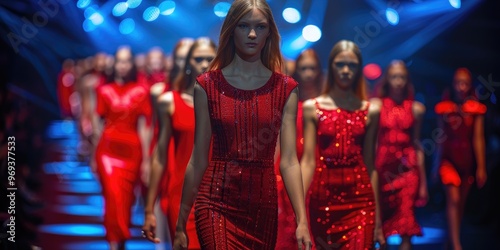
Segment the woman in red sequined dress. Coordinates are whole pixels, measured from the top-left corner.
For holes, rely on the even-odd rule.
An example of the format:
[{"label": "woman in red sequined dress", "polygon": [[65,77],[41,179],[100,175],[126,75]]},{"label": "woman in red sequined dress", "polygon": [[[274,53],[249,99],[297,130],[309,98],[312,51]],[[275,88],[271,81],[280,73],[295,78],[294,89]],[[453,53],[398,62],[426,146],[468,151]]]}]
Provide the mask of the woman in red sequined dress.
[{"label": "woman in red sequined dress", "polygon": [[472,77],[470,72],[465,68],[460,68],[456,70],[453,81],[453,89],[451,92],[451,98],[447,98],[435,106],[435,111],[439,116],[440,127],[444,132],[444,141],[440,146],[441,148],[439,172],[442,182],[445,186],[446,203],[446,212],[448,227],[448,244],[455,250],[462,250],[460,239],[460,226],[463,215],[466,199],[471,186],[475,180],[478,188],[483,187],[487,179],[485,157],[484,118],[486,111],[486,106],[480,103],[474,96],[474,89],[472,85]]},{"label": "woman in red sequined dress", "polygon": [[370,100],[371,105],[377,105],[380,109],[380,116],[376,154],[375,166],[378,172],[379,178],[380,201],[383,230],[385,237],[396,234],[400,235],[402,240],[399,250],[411,250],[411,237],[416,235],[421,236],[422,232],[414,213],[415,206],[422,206],[426,204],[428,198],[425,166],[423,150],[419,142],[422,120],[425,113],[425,106],[421,103],[413,100],[413,88],[406,65],[403,61],[395,60],[388,67],[378,87],[378,97]]},{"label": "woman in red sequined dress", "polygon": [[[188,242],[186,227],[187,220],[196,195],[195,216],[201,249],[274,249],[277,235],[277,194],[276,177],[274,169],[274,156],[279,134],[281,151],[281,172],[292,202],[297,218],[297,245],[310,250],[310,239],[301,184],[300,168],[295,149],[296,134],[297,84],[292,78],[279,73],[284,65],[280,50],[280,37],[269,6],[265,0],[235,0],[231,6],[221,29],[219,49],[209,71],[199,76],[194,91],[195,123],[195,140],[193,152],[186,171],[181,202],[181,209],[178,220],[174,242],[174,249],[186,249]],[[212,140],[212,152],[209,156],[211,142]]]},{"label": "woman in red sequined dress", "polygon": [[[382,231],[382,225],[378,213],[378,176],[374,166],[374,153],[379,111],[376,106],[370,104],[366,101],[365,82],[361,71],[362,59],[360,50],[353,42],[342,40],[333,47],[328,59],[327,80],[323,94],[316,98],[305,101],[303,105],[304,133],[304,153],[301,162],[304,186],[304,192],[308,195],[309,207],[309,220],[314,241],[317,248],[326,249],[373,249],[375,240],[384,247],[385,241]],[[316,147],[319,153],[316,157]]]},{"label": "woman in red sequined dress", "polygon": [[[195,118],[193,104],[193,95],[195,78],[206,70],[215,56],[216,48],[214,42],[207,38],[199,38],[193,44],[187,55],[185,69],[173,84],[174,90],[161,95],[158,100],[158,105],[160,113],[160,133],[157,147],[153,155],[153,161],[145,213],[144,233],[148,239],[154,242],[159,242],[159,239],[155,238],[156,218],[153,208],[159,190],[160,192],[160,202],[162,210],[168,217],[168,225],[172,240],[174,238],[175,226],[179,212],[183,181],[187,164],[193,147],[194,139]],[[190,241],[187,249],[201,249],[197,238],[194,220],[194,212],[189,215],[187,230]],[[167,154],[171,137],[173,139],[174,155]],[[167,158],[174,156],[174,163],[167,164]],[[168,176],[168,181],[160,183],[162,175]],[[164,166],[168,167],[164,174]]]},{"label": "woman in red sequined dress", "polygon": [[114,82],[97,88],[96,105],[96,114],[105,121],[101,134],[99,122],[95,118],[94,133],[94,142],[98,142],[91,165],[97,171],[102,188],[104,199],[104,226],[106,230],[106,237],[111,249],[124,249],[126,240],[132,236],[129,231],[131,210],[134,199],[134,194],[133,190],[138,180],[141,166],[149,162],[148,151],[147,147],[150,143],[141,137],[139,131],[150,122],[151,110],[148,91],[144,85],[135,82],[135,72],[130,49],[123,47],[116,52],[113,78]]},{"label": "woman in red sequined dress", "polygon": [[[322,87],[323,80],[322,70],[319,57],[315,50],[311,49],[306,49],[299,54],[295,61],[295,69],[292,77],[298,82],[299,94],[297,117],[297,143],[296,141],[298,161],[300,161],[303,153],[302,107],[303,101],[316,97],[320,94]],[[279,173],[279,157],[275,167],[277,175],[278,197],[278,234],[276,246],[277,250],[281,249],[285,250],[296,249],[297,245],[294,233],[296,228],[295,215],[287,193],[281,176]]]}]

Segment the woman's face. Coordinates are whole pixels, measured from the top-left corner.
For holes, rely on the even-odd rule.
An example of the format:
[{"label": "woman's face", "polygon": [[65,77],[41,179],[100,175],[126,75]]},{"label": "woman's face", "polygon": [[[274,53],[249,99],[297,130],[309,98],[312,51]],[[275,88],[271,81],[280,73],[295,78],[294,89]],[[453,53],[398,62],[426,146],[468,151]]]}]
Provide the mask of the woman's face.
[{"label": "woman's face", "polygon": [[404,90],[407,83],[407,73],[404,66],[400,64],[393,64],[388,70],[388,72],[387,77],[390,89],[390,91],[394,93],[395,94],[400,94],[404,93]]},{"label": "woman's face", "polygon": [[469,75],[464,72],[457,72],[454,77],[453,83],[453,87],[456,93],[461,97],[465,97],[466,95],[469,91],[472,85]]},{"label": "woman's face", "polygon": [[238,22],[233,34],[234,42],[237,54],[243,59],[247,61],[256,61],[260,59],[261,50],[263,49],[266,43],[266,40],[270,34],[270,29],[269,25],[268,20],[264,14],[259,10],[254,8],[248,13],[241,18]]},{"label": "woman's face", "polygon": [[149,67],[151,71],[155,72],[162,71],[164,68],[164,56],[162,52],[160,51],[151,51],[148,56],[148,67]]},{"label": "woman's face", "polygon": [[305,55],[298,61],[296,65],[296,69],[297,75],[299,79],[295,79],[302,84],[308,84],[310,83],[315,84],[319,84],[314,82],[317,78],[320,72],[319,66],[318,63],[313,56],[309,55]]},{"label": "woman's face", "polygon": [[185,42],[182,46],[181,45],[175,53],[175,63],[178,68],[182,69],[183,66],[184,68],[186,57],[192,44],[193,43],[189,43]]},{"label": "woman's face", "polygon": [[122,78],[125,78],[129,73],[133,66],[132,63],[132,56],[129,50],[121,49],[123,50],[119,50],[116,54],[115,71],[116,78],[117,77]]},{"label": "woman's face", "polygon": [[344,51],[340,53],[334,58],[333,62],[330,66],[334,76],[335,84],[342,89],[352,89],[354,83],[354,79],[357,74],[359,70],[359,63],[358,59],[354,53],[354,52],[350,51]]},{"label": "woman's face", "polygon": [[193,75],[196,76],[206,71],[207,70],[209,65],[214,58],[216,54],[215,50],[210,46],[206,44],[203,44],[194,49],[192,53],[192,57],[190,58],[190,62],[191,70]]}]

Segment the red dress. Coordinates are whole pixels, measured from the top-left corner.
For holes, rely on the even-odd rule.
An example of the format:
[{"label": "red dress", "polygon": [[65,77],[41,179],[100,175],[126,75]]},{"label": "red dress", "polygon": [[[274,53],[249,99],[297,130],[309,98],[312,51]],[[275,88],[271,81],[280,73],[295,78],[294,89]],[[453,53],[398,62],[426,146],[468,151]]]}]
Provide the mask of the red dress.
[{"label": "red dress", "polygon": [[[180,205],[184,176],[192,152],[194,141],[195,121],[194,108],[186,104],[178,91],[172,91],[174,107],[174,112],[171,117],[172,136],[171,136],[172,142],[168,148],[173,148],[172,153],[168,154],[168,162],[165,175],[169,179],[161,184],[160,203],[162,209],[168,218],[168,224],[172,240],[175,235],[175,228],[180,209]],[[187,230],[189,241],[189,249],[201,249],[197,237],[194,219],[194,208],[188,219]],[[174,161],[169,160],[173,157]]]},{"label": "red dress", "polygon": [[375,165],[379,175],[379,182],[381,215],[385,237],[395,234],[406,236],[422,235],[421,229],[415,217],[414,210],[414,204],[417,197],[419,185],[419,173],[416,150],[414,146],[412,137],[415,121],[412,110],[413,100],[405,100],[400,105],[390,98],[382,98],[383,105],[381,111],[380,116],[378,136],[378,144],[375,161]]},{"label": "red dress", "polygon": [[443,184],[448,185],[460,186],[465,179],[472,184],[475,173],[475,168],[476,164],[472,138],[473,138],[474,124],[475,117],[486,113],[486,106],[475,100],[467,100],[462,104],[458,104],[451,101],[442,101],[435,106],[435,112],[442,117],[443,123],[444,135],[446,139],[443,143],[442,148],[441,162],[439,171]]},{"label": "red dress", "polygon": [[104,199],[104,225],[106,229],[106,239],[111,242],[118,242],[131,238],[129,230],[131,210],[134,199],[134,194],[133,190],[137,180],[142,160],[142,150],[137,127],[139,116],[145,116],[148,120],[151,115],[151,110],[148,90],[139,84],[129,83],[122,86],[114,83],[102,86],[97,91],[97,102],[96,111],[105,121],[104,129],[96,149],[95,156],[97,167],[97,172],[100,178]]},{"label": "red dress", "polygon": [[281,126],[281,122],[284,106],[288,97],[297,84],[292,78],[279,73],[274,72],[268,81],[261,87],[255,90],[243,90],[234,87],[227,82],[220,70],[203,73],[197,79],[200,84],[207,94],[212,132],[212,153],[210,162],[200,185],[195,207],[196,225],[202,249],[274,249],[277,235],[277,192],[276,177],[274,169],[274,158],[276,143]]},{"label": "red dress", "polygon": [[[284,249],[283,250],[297,249],[298,247],[297,240],[295,234],[297,226],[295,218],[295,214],[290,200],[280,173],[280,161],[279,155],[275,167],[275,171],[277,174],[278,202],[278,232],[276,246],[276,250]],[[299,100],[298,104],[296,129],[297,133],[297,140],[296,147],[298,160],[300,161],[303,153],[303,121],[302,123],[303,115],[302,108],[303,102]]]},{"label": "red dress", "polygon": [[362,150],[365,133],[365,126],[368,110],[361,110],[351,111],[340,108],[334,109],[323,109],[316,102],[316,111],[318,119],[317,132],[317,145],[320,157],[316,160],[316,167],[311,186],[308,192],[309,203],[310,225],[315,245],[322,249],[373,249],[375,202],[369,175],[362,156]]}]

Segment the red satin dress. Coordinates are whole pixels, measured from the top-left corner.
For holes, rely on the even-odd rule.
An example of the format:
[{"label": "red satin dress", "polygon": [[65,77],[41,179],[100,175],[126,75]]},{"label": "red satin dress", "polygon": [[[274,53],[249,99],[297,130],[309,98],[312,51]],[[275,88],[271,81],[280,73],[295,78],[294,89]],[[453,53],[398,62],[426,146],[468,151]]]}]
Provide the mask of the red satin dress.
[{"label": "red satin dress", "polygon": [[151,116],[151,109],[148,90],[142,85],[133,83],[122,85],[113,83],[98,87],[96,112],[105,120],[104,128],[95,153],[95,158],[97,166],[97,172],[100,178],[104,199],[104,225],[106,229],[106,239],[111,242],[118,242],[131,238],[129,228],[130,224],[131,208],[134,201],[134,187],[139,177],[139,173],[142,160],[142,152],[141,143],[138,133],[138,118],[143,115],[148,121]]},{"label": "red satin dress", "polygon": [[[280,173],[280,160],[279,156],[275,166],[275,171],[277,175],[278,201],[278,233],[276,245],[276,250],[283,250],[298,249],[298,243],[295,234],[297,226],[295,218],[295,214],[290,200]],[[297,140],[296,147],[298,160],[300,161],[303,154],[303,114],[302,108],[303,102],[299,100],[298,104],[296,129],[297,133]]]},{"label": "red satin dress", "polygon": [[59,73],[57,83],[58,97],[61,114],[63,118],[69,117],[73,117],[72,110],[71,99],[73,94],[75,91],[75,83],[76,79],[73,71],[67,71],[63,70],[63,71]]},{"label": "red satin dress", "polygon": [[406,236],[422,235],[421,229],[415,217],[414,210],[415,201],[417,197],[419,185],[419,171],[416,151],[414,146],[412,137],[415,121],[412,108],[413,104],[413,100],[406,100],[399,104],[390,98],[383,98],[379,124],[378,137],[378,144],[376,152],[375,165],[379,175],[380,204],[381,208],[381,216],[383,224],[383,230],[385,237],[395,234]]},{"label": "red satin dress", "polygon": [[316,113],[318,118],[317,131],[317,144],[319,155],[311,186],[308,192],[310,225],[315,246],[322,249],[373,249],[373,244],[375,213],[375,199],[368,172],[363,160],[362,151],[368,110],[349,111],[341,108],[333,109],[323,109],[316,102]]},{"label": "red satin dress", "polygon": [[[173,148],[173,154],[168,154],[168,158],[174,158],[174,162],[169,160],[165,175],[169,178],[161,184],[160,202],[162,210],[167,216],[171,239],[174,239],[177,219],[179,215],[183,184],[186,168],[189,162],[194,142],[195,121],[194,108],[185,103],[178,91],[172,91],[174,107],[174,112],[171,117],[172,135],[171,134],[172,142],[169,146]],[[189,243],[188,249],[200,249],[195,226],[194,211],[194,207],[188,219],[187,228]]]},{"label": "red satin dress", "polygon": [[468,100],[461,104],[450,101],[443,101],[438,103],[435,107],[435,112],[442,117],[444,133],[446,137],[443,143],[442,148],[441,162],[439,172],[443,184],[448,185],[461,186],[465,180],[469,186],[474,180],[476,163],[472,140],[474,128],[474,121],[476,116],[485,114],[487,109],[486,106],[475,100]]},{"label": "red satin dress", "polygon": [[202,74],[197,79],[207,95],[209,112],[212,131],[212,156],[207,169],[202,179],[195,205],[196,226],[202,249],[275,249],[277,234],[277,192],[276,175],[274,169],[274,159],[276,143],[281,126],[283,109],[287,99],[292,91],[298,84],[290,77],[274,72],[266,83],[261,87],[255,90],[244,90],[236,88],[229,84],[219,69]]}]

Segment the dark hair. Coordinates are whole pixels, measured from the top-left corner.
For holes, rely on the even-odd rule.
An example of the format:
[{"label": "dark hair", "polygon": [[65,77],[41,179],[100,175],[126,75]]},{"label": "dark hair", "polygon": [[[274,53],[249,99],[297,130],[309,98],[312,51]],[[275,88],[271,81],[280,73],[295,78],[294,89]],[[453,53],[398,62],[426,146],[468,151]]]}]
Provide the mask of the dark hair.
[{"label": "dark hair", "polygon": [[346,40],[341,40],[335,44],[330,53],[328,60],[328,65],[326,82],[325,87],[323,94],[327,94],[333,87],[335,83],[334,73],[332,69],[333,62],[336,56],[342,52],[346,51],[350,51],[354,53],[358,60],[359,64],[359,68],[357,71],[353,81],[354,81],[353,89],[357,97],[363,100],[367,100],[366,87],[366,83],[361,70],[363,64],[361,52],[358,46],[354,42]]},{"label": "dark hair", "polygon": [[309,48],[302,51],[295,60],[295,68],[291,78],[294,78],[297,82],[299,78],[299,76],[297,72],[297,66],[304,57],[308,56],[313,57],[317,65],[319,72],[316,79],[315,80],[316,83],[321,84],[321,83],[323,76],[323,71],[321,65],[320,59],[317,53],[314,49]]},{"label": "dark hair", "polygon": [[386,69],[384,73],[384,74],[380,80],[375,86],[376,94],[374,95],[380,98],[387,97],[389,94],[390,87],[388,75],[391,68],[397,65],[401,65],[403,67],[406,74],[406,83],[404,89],[404,98],[407,99],[413,100],[414,98],[414,87],[410,78],[409,72],[407,67],[403,60],[392,60]]},{"label": "dark hair", "polygon": [[137,83],[137,69],[135,64],[133,61],[134,56],[133,55],[131,48],[127,46],[122,46],[117,49],[117,50],[115,54],[115,58],[112,72],[109,77],[107,82],[111,82],[109,83],[115,82],[116,73],[115,68],[114,70],[117,60],[116,56],[120,50],[124,50],[128,51],[130,55],[129,57],[132,67],[127,75],[124,79],[124,83],[127,83],[132,82]]},{"label": "dark hair", "polygon": [[466,96],[464,100],[458,100],[456,93],[453,86],[453,81],[452,83],[452,87],[449,87],[444,91],[443,96],[443,100],[449,100],[455,102],[461,102],[471,98],[476,99],[475,91],[473,87],[473,83],[472,76],[471,72],[466,68],[464,67],[460,67],[455,70],[453,77],[453,79],[459,74],[465,74],[468,78],[471,85],[471,87],[466,94]]},{"label": "dark hair", "polygon": [[181,67],[178,66],[176,62],[177,56],[177,52],[181,47],[186,46],[186,45],[191,46],[193,42],[193,39],[188,37],[184,38],[183,38],[178,41],[173,50],[172,58],[173,62],[173,65],[171,71],[170,69],[169,78],[169,82],[167,83],[171,84],[174,82],[178,75],[181,70]]},{"label": "dark hair", "polygon": [[190,63],[194,50],[203,45],[207,45],[214,49],[214,51],[218,51],[216,45],[210,38],[204,37],[200,37],[194,41],[189,50],[186,56],[185,62],[183,66],[183,70],[179,72],[172,85],[172,89],[177,91],[181,91],[189,87],[194,81],[197,76],[191,73],[191,63]]}]

